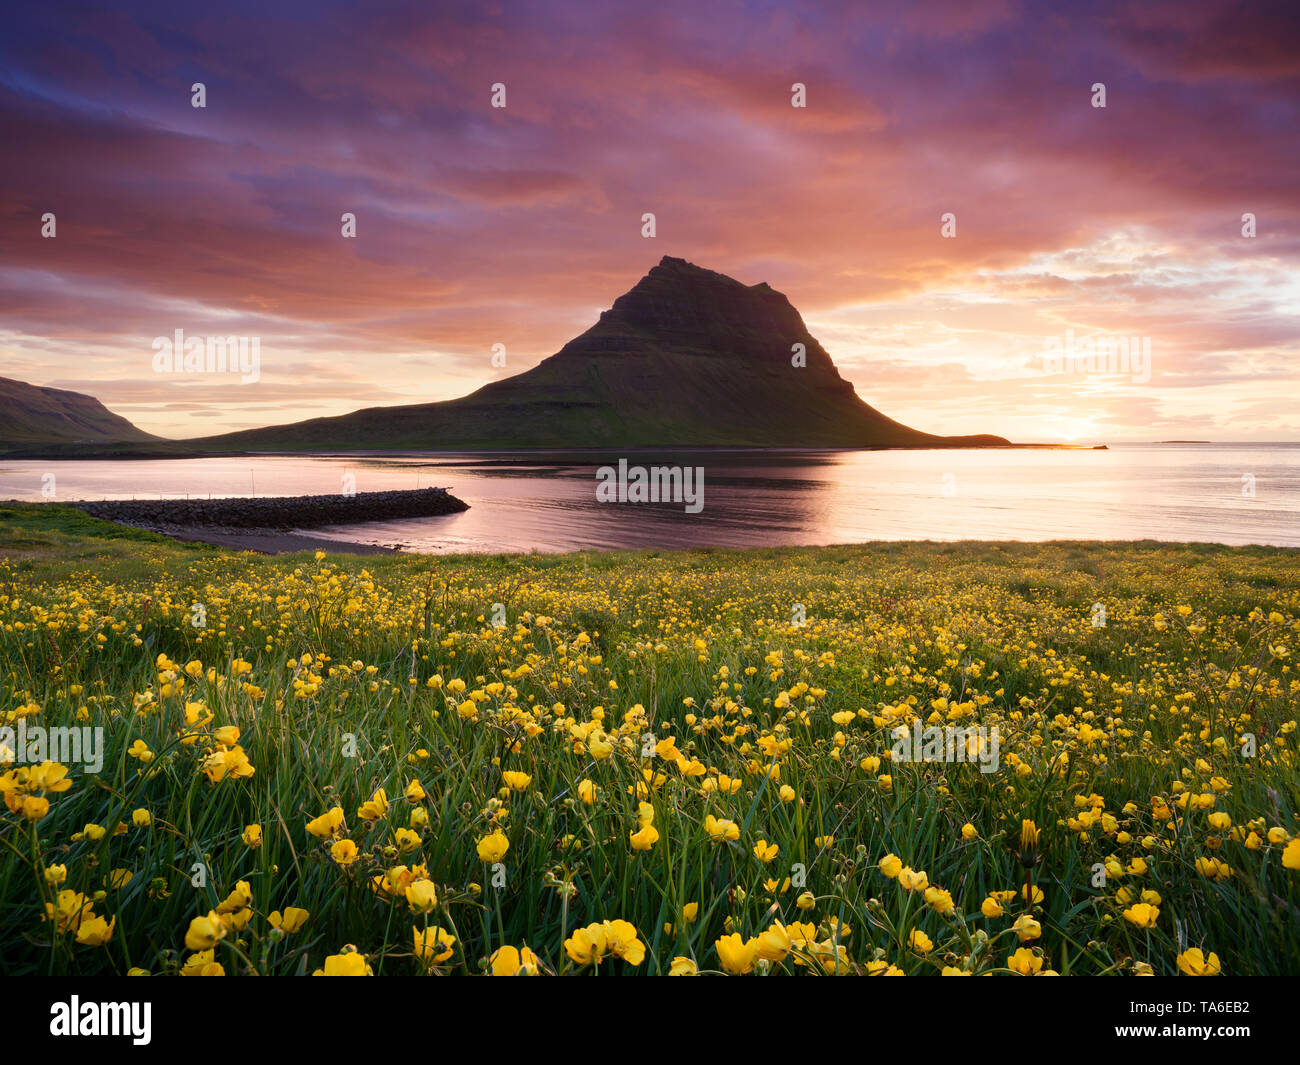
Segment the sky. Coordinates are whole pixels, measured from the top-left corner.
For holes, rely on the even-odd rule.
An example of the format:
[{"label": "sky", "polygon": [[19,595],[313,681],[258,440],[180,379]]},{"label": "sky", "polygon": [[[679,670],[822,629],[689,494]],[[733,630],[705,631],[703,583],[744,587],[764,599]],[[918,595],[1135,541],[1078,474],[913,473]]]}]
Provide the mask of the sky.
[{"label": "sky", "polygon": [[[861,397],[895,419],[935,433],[995,432],[1017,441],[1300,440],[1300,9],[1293,3],[929,0],[925,4],[685,2],[413,3],[22,3],[8,6],[0,59],[0,376],[89,393],[148,432],[185,438],[384,405],[454,398],[552,355],[667,254],[785,293]],[[157,372],[154,339],[183,335],[258,338],[258,376]],[[1119,341],[1144,359],[1124,368],[1087,362],[1088,346]],[[343,214],[355,215],[355,237],[343,236]]]}]

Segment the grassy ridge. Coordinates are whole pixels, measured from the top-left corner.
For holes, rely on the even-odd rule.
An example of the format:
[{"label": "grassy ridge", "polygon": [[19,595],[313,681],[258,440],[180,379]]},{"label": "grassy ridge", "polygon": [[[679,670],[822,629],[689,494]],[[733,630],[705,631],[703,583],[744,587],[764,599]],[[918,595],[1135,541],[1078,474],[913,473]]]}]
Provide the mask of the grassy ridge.
[{"label": "grassy ridge", "polygon": [[[0,724],[102,726],[108,749],[101,774],[10,766],[0,818],[0,953],[9,972],[471,972],[524,964],[544,972],[789,972],[1158,972],[1216,965],[1227,973],[1300,972],[1294,653],[1300,613],[1300,553],[1278,549],[1144,544],[884,544],[822,549],[443,558],[263,558],[162,541],[51,507],[11,507],[0,515]],[[891,764],[892,731],[915,714],[933,723],[999,728],[999,771],[942,762]]]}]

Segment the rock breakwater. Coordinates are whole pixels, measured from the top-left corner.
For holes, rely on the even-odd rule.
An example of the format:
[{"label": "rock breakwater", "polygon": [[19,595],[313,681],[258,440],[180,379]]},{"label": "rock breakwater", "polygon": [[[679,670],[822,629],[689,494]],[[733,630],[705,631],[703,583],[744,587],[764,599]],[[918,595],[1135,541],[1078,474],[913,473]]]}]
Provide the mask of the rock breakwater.
[{"label": "rock breakwater", "polygon": [[141,528],[170,532],[185,527],[289,530],[449,514],[467,510],[469,506],[442,487],[411,490],[287,497],[81,501],[69,503],[93,517]]}]

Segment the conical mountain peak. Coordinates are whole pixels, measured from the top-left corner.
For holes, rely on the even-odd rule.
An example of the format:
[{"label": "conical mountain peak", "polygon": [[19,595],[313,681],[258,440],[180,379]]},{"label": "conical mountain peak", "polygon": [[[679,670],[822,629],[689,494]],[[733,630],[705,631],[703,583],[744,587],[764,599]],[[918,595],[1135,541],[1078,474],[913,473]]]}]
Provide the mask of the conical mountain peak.
[{"label": "conical mountain peak", "polygon": [[691,351],[705,358],[733,358],[752,363],[768,361],[789,365],[795,344],[803,344],[806,366],[814,376],[830,376],[840,382],[838,373],[789,300],[766,284],[748,286],[728,275],[705,269],[683,259],[666,256],[613,304],[593,328],[569,343],[559,354],[595,356],[602,352],[626,354],[635,350],[650,357],[656,351]]},{"label": "conical mountain peak", "polygon": [[463,398],[440,403],[367,409],[348,415],[211,438],[203,444],[240,447],[421,448],[436,449],[726,447],[955,447],[1006,444],[998,437],[944,437],[923,433],[891,420],[864,402],[840,373],[788,298],[765,283],[750,285],[677,257],[665,256],[584,332],[530,370],[492,383]]}]

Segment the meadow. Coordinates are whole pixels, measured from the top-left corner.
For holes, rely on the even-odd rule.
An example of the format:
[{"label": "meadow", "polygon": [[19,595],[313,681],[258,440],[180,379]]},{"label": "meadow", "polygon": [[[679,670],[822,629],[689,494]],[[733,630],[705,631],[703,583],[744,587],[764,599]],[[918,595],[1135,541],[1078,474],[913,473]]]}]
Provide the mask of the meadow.
[{"label": "meadow", "polygon": [[[240,974],[1227,975],[1300,973],[1300,849],[1296,650],[1300,633],[1300,551],[1203,545],[910,543],[810,549],[462,557],[255,556],[174,543],[53,506],[3,505],[0,518],[0,961],[6,974]],[[900,730],[925,726],[997,730],[996,769],[970,761],[895,759]],[[55,762],[15,739],[73,726],[103,737],[102,768]]]}]

